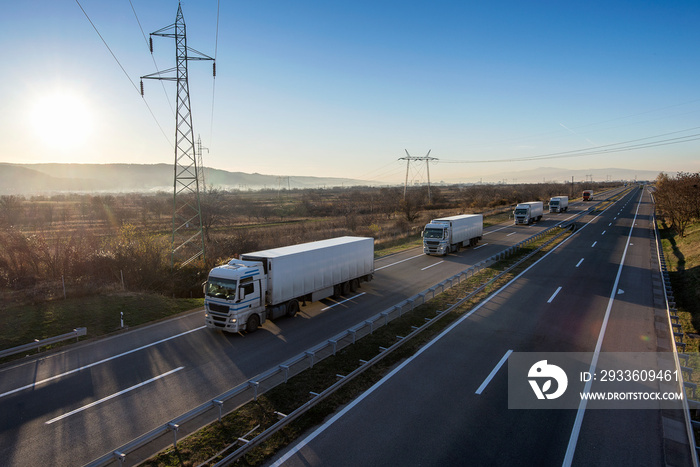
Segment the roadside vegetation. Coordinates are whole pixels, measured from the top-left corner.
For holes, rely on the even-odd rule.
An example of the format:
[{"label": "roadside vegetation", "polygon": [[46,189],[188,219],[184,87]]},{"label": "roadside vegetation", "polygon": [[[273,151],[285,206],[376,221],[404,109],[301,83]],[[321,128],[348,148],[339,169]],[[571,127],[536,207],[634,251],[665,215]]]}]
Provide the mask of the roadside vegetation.
[{"label": "roadside vegetation", "polygon": [[[700,174],[678,173],[674,178],[661,173],[656,181],[656,190],[654,194],[657,204],[658,226],[660,232],[664,254],[683,331],[686,345],[686,352],[697,353],[700,349]],[[693,372],[692,382],[700,383],[700,372]],[[692,366],[700,368],[700,360]]]},{"label": "roadside vegetation", "polygon": [[[0,323],[11,337],[0,334],[0,349],[72,331],[76,327],[88,327],[88,338],[114,330],[119,320],[112,308],[126,307],[133,296],[139,296],[148,310],[124,318],[129,326],[168,316],[201,303],[173,299],[196,299],[202,296],[201,284],[210,268],[242,253],[345,235],[374,237],[376,255],[390,254],[403,248],[419,245],[422,226],[432,218],[464,213],[484,213],[488,225],[508,219],[514,203],[530,200],[546,200],[552,196],[570,192],[573,186],[562,183],[432,187],[429,197],[428,187],[411,187],[406,193],[399,187],[379,188],[363,187],[295,190],[233,191],[211,190],[201,196],[207,257],[206,264],[171,271],[170,250],[172,193],[90,194],[67,194],[26,197],[10,195],[0,196]],[[572,190],[578,194],[584,189],[602,190],[614,183],[576,183]],[[103,313],[81,314],[76,310],[107,310]],[[27,315],[18,322],[16,314]]]}]

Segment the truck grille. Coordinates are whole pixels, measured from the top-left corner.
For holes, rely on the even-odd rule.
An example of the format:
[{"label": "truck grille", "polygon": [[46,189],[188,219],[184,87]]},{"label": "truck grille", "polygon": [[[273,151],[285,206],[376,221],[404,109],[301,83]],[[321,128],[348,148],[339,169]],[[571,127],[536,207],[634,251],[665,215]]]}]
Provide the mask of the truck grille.
[{"label": "truck grille", "polygon": [[229,310],[229,306],[216,304],[217,303],[209,303],[208,306],[209,310],[213,312],[225,313],[228,314]]}]

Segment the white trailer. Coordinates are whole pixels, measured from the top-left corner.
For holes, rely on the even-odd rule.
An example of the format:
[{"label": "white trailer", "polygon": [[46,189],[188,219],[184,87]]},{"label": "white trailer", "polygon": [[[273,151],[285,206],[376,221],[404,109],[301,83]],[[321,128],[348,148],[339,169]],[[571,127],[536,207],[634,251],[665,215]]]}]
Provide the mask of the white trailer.
[{"label": "white trailer", "polygon": [[225,265],[212,269],[205,285],[205,323],[207,327],[232,332],[246,331],[253,332],[267,319],[274,319],[281,316],[294,316],[299,310],[299,305],[333,296],[347,295],[357,289],[362,281],[369,281],[373,278],[374,266],[374,239],[362,237],[340,237],[331,239],[244,254]]},{"label": "white trailer", "polygon": [[436,219],[427,224],[422,232],[424,249],[424,253],[429,255],[432,254],[445,255],[453,251],[457,251],[460,246],[466,247],[476,245],[483,235],[483,216],[480,214],[472,214],[468,215],[460,215]]},{"label": "white trailer", "polygon": [[514,224],[530,224],[535,220],[539,221],[542,217],[543,213],[543,201],[535,201],[517,204],[514,210]]},{"label": "white trailer", "polygon": [[550,198],[549,204],[549,212],[564,212],[568,210],[568,196],[558,196]]}]

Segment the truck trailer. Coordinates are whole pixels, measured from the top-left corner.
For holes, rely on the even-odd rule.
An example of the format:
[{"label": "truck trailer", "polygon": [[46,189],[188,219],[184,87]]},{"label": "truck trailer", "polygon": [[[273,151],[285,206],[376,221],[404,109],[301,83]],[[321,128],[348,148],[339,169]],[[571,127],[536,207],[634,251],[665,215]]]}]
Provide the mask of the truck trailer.
[{"label": "truck trailer", "polygon": [[550,198],[549,204],[549,211],[550,213],[554,212],[558,213],[559,212],[564,212],[568,210],[568,196],[558,196]]},{"label": "truck trailer", "polygon": [[470,214],[468,215],[460,215],[436,219],[434,219],[427,224],[422,233],[423,239],[424,253],[429,255],[431,254],[446,255],[451,252],[458,250],[460,246],[474,246],[482,238],[483,232],[483,216],[480,214]]},{"label": "truck trailer", "polygon": [[582,194],[583,201],[592,201],[593,199],[593,190],[584,190]]},{"label": "truck trailer", "polygon": [[517,204],[513,212],[514,216],[514,224],[530,224],[535,220],[539,221],[542,217],[543,213],[543,201],[534,201]]},{"label": "truck trailer", "polygon": [[225,265],[212,268],[204,285],[205,299],[205,323],[207,327],[230,332],[253,332],[267,319],[271,320],[283,316],[293,317],[299,310],[300,304],[317,301],[330,296],[346,296],[360,287],[361,282],[372,280],[374,269],[374,239],[362,237],[340,237],[330,239],[244,254]]}]

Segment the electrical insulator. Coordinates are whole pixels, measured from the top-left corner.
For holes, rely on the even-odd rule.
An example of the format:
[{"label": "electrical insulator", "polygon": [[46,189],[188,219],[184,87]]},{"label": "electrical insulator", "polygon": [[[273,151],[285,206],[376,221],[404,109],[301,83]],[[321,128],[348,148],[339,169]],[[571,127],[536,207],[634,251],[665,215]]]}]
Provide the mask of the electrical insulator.
[{"label": "electrical insulator", "polygon": [[216,64],[217,63],[213,62],[213,77],[216,77]]},{"label": "electrical insulator", "polygon": [[151,53],[153,53],[153,43],[152,36],[149,36],[149,48]]},{"label": "electrical insulator", "polygon": [[143,98],[144,95],[144,85],[142,79],[140,82],[140,91]]}]

